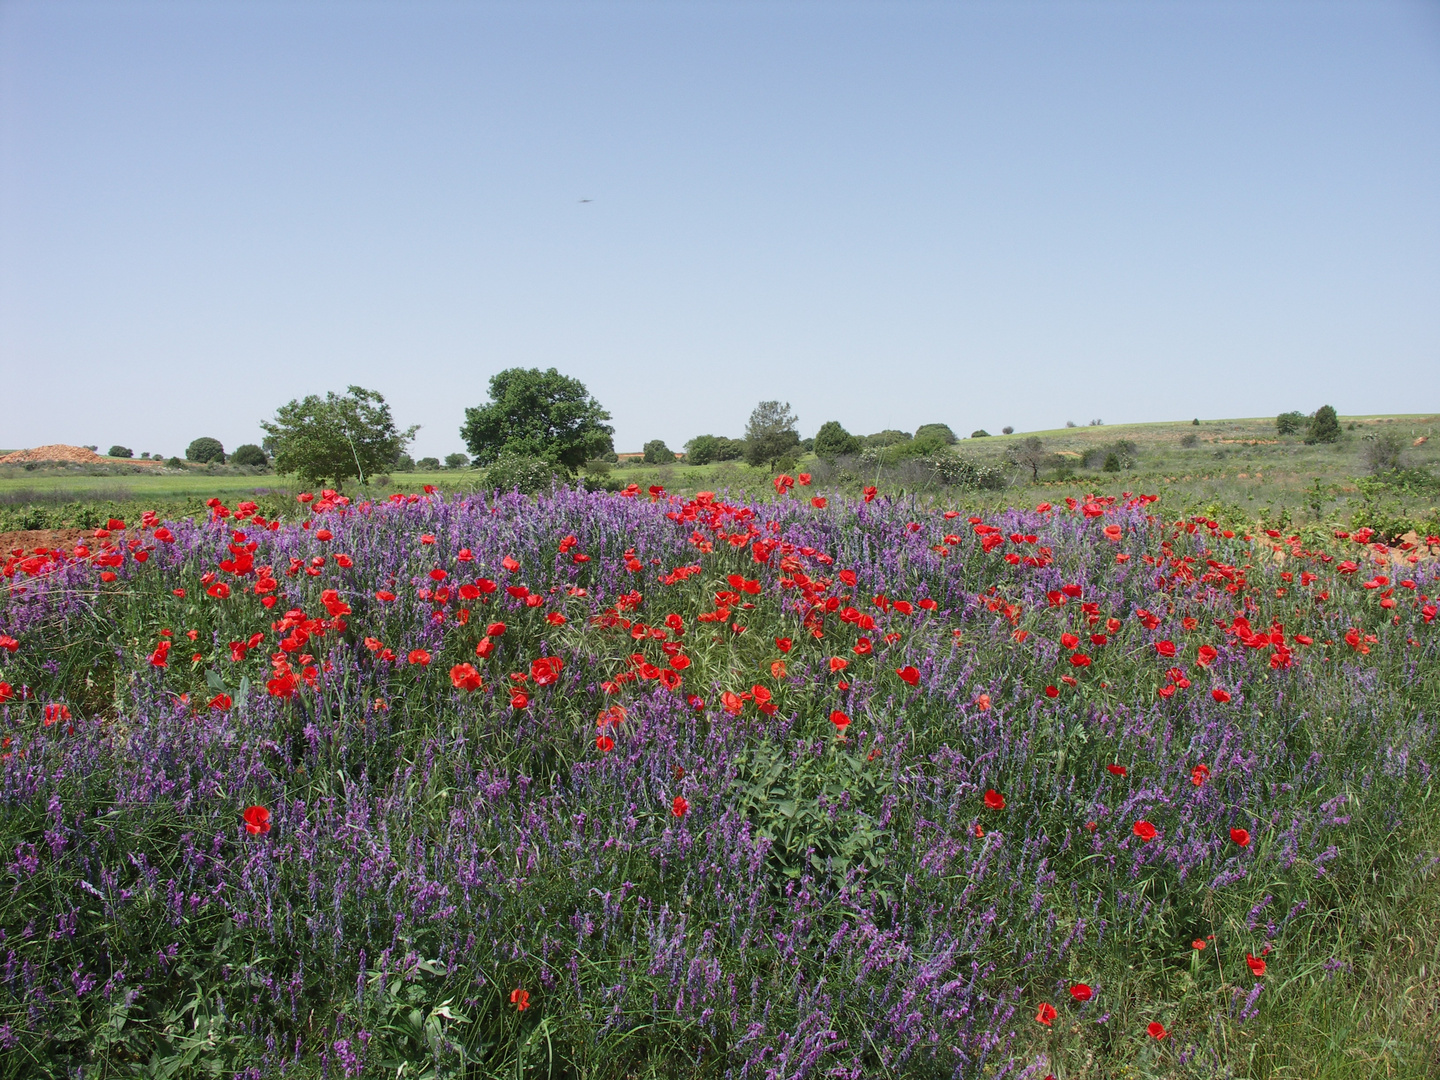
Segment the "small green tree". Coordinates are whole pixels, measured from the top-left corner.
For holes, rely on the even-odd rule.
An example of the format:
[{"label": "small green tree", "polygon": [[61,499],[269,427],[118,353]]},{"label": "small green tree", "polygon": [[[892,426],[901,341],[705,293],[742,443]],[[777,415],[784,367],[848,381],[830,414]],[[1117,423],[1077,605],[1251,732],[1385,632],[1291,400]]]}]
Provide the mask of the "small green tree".
[{"label": "small green tree", "polygon": [[863,445],[859,438],[851,434],[837,421],[832,420],[822,424],[814,439],[814,453],[824,461],[832,462],[838,457],[859,454]]},{"label": "small green tree", "polygon": [[943,445],[953,445],[958,441],[957,437],[947,424],[940,423],[921,424],[915,433],[915,440],[930,439],[939,439]]},{"label": "small green tree", "polygon": [[971,432],[971,438],[983,438],[990,437],[990,434],[985,429],[978,429]]},{"label": "small green tree", "polygon": [[798,455],[800,441],[797,429],[798,420],[788,404],[772,400],[759,403],[747,422],[745,437],[747,462],[753,466],[774,465],[783,458]]},{"label": "small green tree", "polygon": [[129,448],[119,445],[114,445],[107,451],[107,456],[114,458],[121,458],[128,459],[133,457],[133,451]]},{"label": "small green tree", "polygon": [[1301,412],[1295,411],[1278,414],[1276,421],[1277,434],[1282,436],[1302,434],[1308,425],[1308,418]]},{"label": "small green tree", "polygon": [[1341,436],[1341,429],[1336,411],[1332,406],[1324,405],[1310,419],[1307,433],[1304,440],[1307,444],[1330,443],[1337,442]]},{"label": "small green tree", "polygon": [[449,469],[461,469],[469,466],[469,460],[468,456],[462,453],[456,452],[447,455],[444,460],[445,467]]},{"label": "small green tree", "polygon": [[657,439],[646,442],[643,447],[643,461],[648,464],[656,465],[669,464],[674,464],[676,459],[674,453],[668,448],[663,440]]},{"label": "small green tree", "polygon": [[582,383],[551,368],[546,370],[514,368],[499,372],[489,380],[490,403],[465,410],[466,421],[459,430],[476,464],[494,463],[503,452],[520,457],[541,458],[572,472],[589,459],[613,452],[613,428],[604,423],[611,415],[594,399]]},{"label": "small green tree", "polygon": [[269,460],[265,452],[260,446],[253,444],[242,444],[230,456],[230,461],[234,464],[251,467],[265,467]]},{"label": "small green tree", "polygon": [[396,428],[388,405],[378,392],[351,385],[343,396],[330,391],[324,399],[316,395],[294,400],[278,409],[274,420],[260,424],[267,434],[266,442],[273,454],[275,471],[284,474],[297,474],[304,483],[315,485],[332,478],[338,487],[350,478],[364,478],[390,470],[419,425],[401,431]]},{"label": "small green tree", "polygon": [[201,464],[224,464],[226,455],[223,446],[219,440],[209,437],[201,437],[194,440],[187,448],[185,457],[189,461]]},{"label": "small green tree", "polygon": [[416,463],[418,470],[426,472],[434,471],[438,471],[440,467],[440,460],[435,457],[421,457]]}]

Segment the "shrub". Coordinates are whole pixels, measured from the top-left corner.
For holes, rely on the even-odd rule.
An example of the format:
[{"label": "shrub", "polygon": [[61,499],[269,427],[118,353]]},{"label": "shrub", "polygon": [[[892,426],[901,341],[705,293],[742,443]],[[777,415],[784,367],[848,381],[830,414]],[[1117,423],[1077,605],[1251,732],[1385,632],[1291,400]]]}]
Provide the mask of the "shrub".
[{"label": "shrub", "polygon": [[449,469],[461,469],[469,466],[469,458],[466,454],[455,452],[447,455],[444,461],[445,467]]},{"label": "shrub", "polygon": [[1399,470],[1405,443],[1395,431],[1386,431],[1376,434],[1366,436],[1362,450],[1362,459],[1368,470],[1373,475]]},{"label": "shrub", "polygon": [[945,485],[978,490],[1002,490],[1009,480],[1008,470],[999,465],[982,465],[955,455],[941,455],[930,462],[937,481]]},{"label": "shrub", "polygon": [[940,423],[921,424],[915,433],[915,439],[919,441],[929,438],[934,439],[938,438],[941,444],[947,446],[953,445],[958,441],[956,436],[947,424]]},{"label": "shrub", "polygon": [[865,448],[886,448],[904,442],[910,441],[912,437],[909,433],[893,429],[887,429],[865,437],[863,441]]},{"label": "shrub", "polygon": [[223,446],[220,441],[210,437],[202,437],[195,439],[186,449],[186,460],[202,464],[225,464],[226,457]]},{"label": "shrub", "polygon": [[1007,435],[1013,434],[1015,430],[1013,426],[1007,425],[1002,428],[1002,434]]},{"label": "shrub", "polygon": [[118,445],[114,445],[107,451],[107,456],[114,458],[119,458],[128,459],[133,457],[133,451],[129,448]]},{"label": "shrub", "polygon": [[412,456],[407,453],[401,452],[393,459],[393,467],[396,472],[413,472],[416,468],[416,463]]},{"label": "shrub", "polygon": [[523,494],[536,494],[550,490],[563,479],[562,468],[541,457],[503,453],[484,470],[484,485],[494,491],[517,491]]},{"label": "shrub", "polygon": [[171,456],[165,463],[168,468],[184,468],[185,463],[179,457]]},{"label": "shrub", "polygon": [[1191,433],[1186,433],[1180,440],[1180,446],[1187,448],[1192,448],[1198,445],[1199,439],[1198,435]]},{"label": "shrub", "polygon": [[431,456],[423,457],[416,462],[416,466],[419,471],[438,471],[440,467],[440,462],[438,458]]},{"label": "shrub", "polygon": [[269,462],[268,456],[260,446],[253,444],[241,444],[230,456],[231,463],[238,465],[250,467],[266,467]]},{"label": "shrub", "polygon": [[745,448],[745,441],[707,434],[695,437],[687,442],[684,447],[687,462],[698,465],[709,464],[713,462],[735,460],[744,456]]},{"label": "shrub", "polygon": [[1103,466],[1103,471],[1109,473],[1118,473],[1121,469],[1121,465],[1119,455],[1112,451],[1106,455]]},{"label": "shrub", "polygon": [[1309,421],[1303,412],[1294,411],[1279,414],[1276,419],[1277,435],[1283,436],[1303,434]]},{"label": "shrub", "polygon": [[852,435],[837,421],[831,420],[822,424],[814,439],[814,451],[820,459],[832,462],[839,457],[858,454],[862,447],[862,440]]},{"label": "shrub", "polygon": [[1336,411],[1331,405],[1324,405],[1310,419],[1306,436],[1304,441],[1308,444],[1325,444],[1337,442],[1341,436],[1341,429]]},{"label": "shrub", "polygon": [[971,438],[978,438],[989,437],[989,432],[981,428],[971,432]]}]

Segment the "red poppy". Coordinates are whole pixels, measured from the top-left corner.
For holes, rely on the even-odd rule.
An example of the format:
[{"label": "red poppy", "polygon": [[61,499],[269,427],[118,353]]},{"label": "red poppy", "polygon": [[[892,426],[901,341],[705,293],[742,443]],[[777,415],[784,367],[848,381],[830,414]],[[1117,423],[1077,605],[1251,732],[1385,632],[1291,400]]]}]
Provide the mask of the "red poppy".
[{"label": "red poppy", "polygon": [[874,499],[878,493],[878,489],[873,486],[867,486],[863,488],[864,502],[868,503]]},{"label": "red poppy", "polygon": [[1209,767],[1202,762],[1194,766],[1191,773],[1191,781],[1194,786],[1202,786],[1211,773]]},{"label": "red poppy", "polygon": [[506,631],[506,625],[502,622],[493,622],[487,626],[486,635],[492,638],[497,638],[503,636]]},{"label": "red poppy", "polygon": [[921,675],[913,665],[907,665],[906,666],[896,669],[896,673],[903,681],[912,686],[917,686]]},{"label": "red poppy", "polygon": [[452,683],[456,689],[471,692],[479,689],[483,686],[481,677],[476,668],[470,663],[461,663],[452,667],[450,673]]},{"label": "red poppy", "polygon": [[858,655],[870,655],[873,651],[873,644],[869,638],[860,637],[852,650]]},{"label": "red poppy", "polygon": [[1054,1006],[1043,1001],[1039,1006],[1035,1017],[1036,1021],[1046,1026],[1050,1026],[1053,1020],[1057,1017],[1058,1013]]},{"label": "red poppy", "polygon": [[1090,1000],[1093,996],[1093,989],[1089,985],[1081,983],[1071,986],[1069,992],[1076,1001],[1082,1003]]},{"label": "red poppy", "polygon": [[1066,632],[1061,635],[1060,641],[1063,647],[1067,649],[1075,649],[1079,643],[1079,639],[1076,635]]},{"label": "red poppy", "polygon": [[811,484],[812,478],[811,474],[802,472],[798,474],[797,479],[798,483],[802,486],[807,486]]},{"label": "red poppy", "polygon": [[1162,640],[1155,643],[1154,647],[1158,655],[1165,658],[1173,658],[1176,654],[1176,648],[1174,642],[1169,640]]},{"label": "red poppy", "polygon": [[1253,975],[1258,978],[1263,977],[1266,973],[1266,960],[1246,953],[1246,964]]},{"label": "red poppy", "polygon": [[1147,1027],[1147,1032],[1149,1036],[1158,1040],[1162,1040],[1167,1037],[1169,1033],[1161,1022],[1151,1022]]},{"label": "red poppy", "polygon": [[528,708],[529,702],[529,696],[517,688],[512,688],[511,693],[511,708],[518,710],[523,710]]},{"label": "red poppy", "polygon": [[838,732],[843,733],[845,729],[851,722],[851,718],[846,714],[839,710],[834,710],[830,715],[830,721],[834,725]]},{"label": "red poppy", "polygon": [[831,657],[829,661],[829,668],[832,673],[840,672],[848,666],[848,662],[842,658],[838,657]]},{"label": "red poppy", "polygon": [[271,828],[271,815],[266,807],[255,805],[245,809],[242,816],[248,833],[252,835],[260,835],[268,833]]},{"label": "red poppy", "polygon": [[1139,820],[1134,823],[1133,828],[1134,835],[1140,838],[1147,843],[1154,839],[1157,835],[1157,828],[1151,823],[1144,820]]},{"label": "red poppy", "polygon": [[791,649],[793,644],[791,639],[787,638],[775,638],[776,647],[783,653],[788,653]]},{"label": "red poppy", "polygon": [[228,694],[221,693],[214,696],[208,703],[210,708],[219,711],[225,711],[231,708],[233,704],[232,698]]},{"label": "red poppy", "polygon": [[510,993],[510,1002],[516,1007],[518,1011],[522,1011],[529,1007],[529,995],[527,990],[517,988]]},{"label": "red poppy", "polygon": [[677,795],[672,802],[672,814],[678,818],[682,818],[687,814],[689,807],[689,803],[683,796]]},{"label": "red poppy", "polygon": [[827,505],[827,501],[826,497],[820,496],[816,496],[811,499],[811,505],[817,509],[824,509]]},{"label": "red poppy", "polygon": [[1229,830],[1229,835],[1232,841],[1239,846],[1244,847],[1248,846],[1251,840],[1251,837],[1248,831],[1242,828],[1233,828]]},{"label": "red poppy", "polygon": [[1202,951],[1207,947],[1207,942],[1203,939],[1196,939],[1192,941],[1192,949],[1198,951]]},{"label": "red poppy", "polygon": [[376,600],[387,603],[395,600],[397,595],[387,590],[379,590],[374,593]]},{"label": "red poppy", "polygon": [[1047,697],[1053,698],[1057,698],[1059,694],[1059,691],[1057,687],[1053,685],[1047,685],[1044,691]]},{"label": "red poppy", "polygon": [[603,733],[596,737],[596,747],[603,753],[607,753],[613,749],[615,744],[613,738]]},{"label": "red poppy", "polygon": [[1110,764],[1106,766],[1108,772],[1116,776],[1125,777],[1129,774],[1126,767],[1118,764]]},{"label": "red poppy", "polygon": [[448,575],[444,569],[437,568],[431,570],[429,573],[429,577],[436,582],[444,581]]},{"label": "red poppy", "polygon": [[1226,703],[1230,701],[1231,697],[1229,693],[1223,689],[1219,688],[1214,688],[1211,693],[1212,699],[1218,703]]},{"label": "red poppy", "polygon": [[0,634],[0,649],[4,649],[13,653],[18,649],[19,643],[16,639],[7,635]]},{"label": "red poppy", "polygon": [[432,658],[430,653],[423,649],[416,649],[409,652],[407,659],[410,664],[415,665],[425,666],[430,663]]},{"label": "red poppy", "polygon": [[1091,658],[1087,655],[1078,652],[1071,655],[1069,659],[1071,664],[1076,667],[1081,668],[1090,666],[1092,662]]},{"label": "red poppy", "polygon": [[520,563],[512,557],[508,555],[502,559],[501,565],[507,572],[516,572],[520,567]]},{"label": "red poppy", "polygon": [[1197,662],[1202,666],[1207,666],[1213,662],[1218,656],[1218,650],[1214,647],[1207,644],[1200,647],[1198,651]]},{"label": "red poppy", "polygon": [[1006,801],[1003,795],[993,789],[987,789],[983,796],[984,805],[988,808],[994,810],[1000,810],[1004,809],[1006,805]]},{"label": "red poppy", "polygon": [[495,647],[493,641],[488,636],[482,638],[477,644],[475,650],[476,655],[482,658],[488,658],[493,652]]}]

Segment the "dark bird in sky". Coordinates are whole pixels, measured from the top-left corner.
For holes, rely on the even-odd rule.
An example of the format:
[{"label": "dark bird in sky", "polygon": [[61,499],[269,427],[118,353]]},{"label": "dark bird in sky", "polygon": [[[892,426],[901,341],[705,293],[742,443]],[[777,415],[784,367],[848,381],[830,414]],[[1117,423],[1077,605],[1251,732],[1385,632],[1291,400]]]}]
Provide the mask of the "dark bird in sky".
[{"label": "dark bird in sky", "polygon": [[589,198],[583,198],[577,201],[580,203],[589,203],[594,201]]}]

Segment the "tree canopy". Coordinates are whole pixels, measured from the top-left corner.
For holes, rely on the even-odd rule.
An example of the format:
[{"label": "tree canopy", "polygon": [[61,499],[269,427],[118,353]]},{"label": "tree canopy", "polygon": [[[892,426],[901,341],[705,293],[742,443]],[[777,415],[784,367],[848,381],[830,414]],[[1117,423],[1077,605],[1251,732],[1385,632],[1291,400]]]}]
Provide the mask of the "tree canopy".
[{"label": "tree canopy", "polygon": [[767,464],[772,465],[784,456],[798,451],[800,444],[798,432],[798,419],[787,403],[772,400],[759,403],[749,418],[745,431],[746,459],[752,466]]},{"label": "tree canopy", "polygon": [[524,457],[540,458],[573,472],[588,460],[613,452],[613,428],[605,423],[611,415],[594,399],[582,383],[551,368],[546,370],[514,368],[497,373],[489,382],[490,403],[465,409],[466,421],[459,430],[476,464],[491,464],[503,453]]},{"label": "tree canopy", "polygon": [[388,405],[380,393],[352,385],[345,396],[330,392],[323,399],[316,395],[294,400],[278,409],[274,420],[260,424],[277,473],[296,474],[308,485],[332,478],[339,487],[346,481],[388,471],[417,431],[418,424],[400,432],[395,425]]},{"label": "tree canopy", "polygon": [[674,454],[660,438],[645,443],[643,449],[643,461],[648,464],[674,464],[676,459]]},{"label": "tree canopy", "polygon": [[701,465],[721,461],[736,460],[744,457],[745,447],[744,441],[708,434],[704,434],[689,440],[685,445],[687,463]]},{"label": "tree canopy", "polygon": [[192,462],[224,464],[226,457],[222,442],[212,437],[201,437],[192,441],[186,449],[186,459]]},{"label": "tree canopy", "polygon": [[1336,411],[1331,405],[1323,405],[1310,419],[1304,442],[1312,444],[1337,442],[1341,436],[1341,429]]}]

